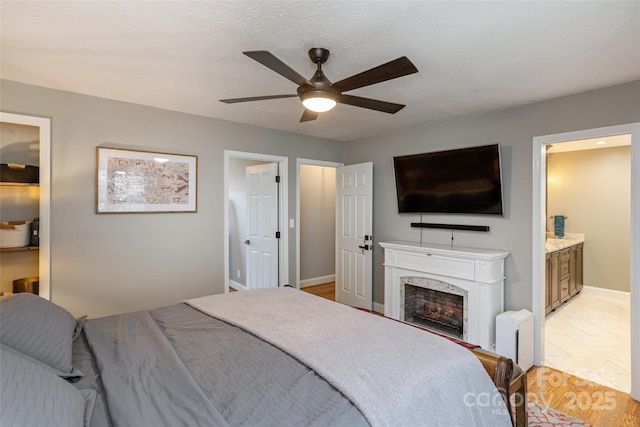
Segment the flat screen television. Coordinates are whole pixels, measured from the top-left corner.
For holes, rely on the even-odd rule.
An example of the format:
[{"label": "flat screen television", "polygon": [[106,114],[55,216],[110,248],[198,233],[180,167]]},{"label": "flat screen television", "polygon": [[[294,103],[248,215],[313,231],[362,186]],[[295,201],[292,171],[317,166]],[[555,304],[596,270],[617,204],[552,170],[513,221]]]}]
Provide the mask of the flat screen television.
[{"label": "flat screen television", "polygon": [[503,215],[500,150],[498,144],[394,157],[394,166],[399,213],[443,213]]}]

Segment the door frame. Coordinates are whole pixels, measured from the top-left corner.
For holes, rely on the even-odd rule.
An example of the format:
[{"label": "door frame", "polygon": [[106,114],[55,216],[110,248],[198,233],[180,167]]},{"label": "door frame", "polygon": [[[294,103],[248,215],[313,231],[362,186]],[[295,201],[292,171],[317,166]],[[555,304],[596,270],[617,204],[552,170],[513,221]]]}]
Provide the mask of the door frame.
[{"label": "door frame", "polygon": [[278,260],[279,278],[279,282],[278,286],[283,286],[289,283],[289,236],[287,224],[288,210],[288,157],[256,153],[228,150],[224,150],[224,172],[223,177],[224,199],[223,213],[224,241],[224,292],[228,294],[230,285],[229,272],[229,247],[228,243],[229,229],[229,163],[230,159],[236,159],[260,161],[278,164],[278,169],[280,177],[280,181],[278,207],[279,214],[278,223],[280,233],[279,262]]},{"label": "door frame", "polygon": [[339,167],[344,166],[345,163],[301,158],[297,158],[296,163],[296,212],[295,225],[296,263],[296,278],[294,286],[298,289],[300,289],[300,243],[301,239],[300,232],[301,228],[300,223],[300,205],[301,197],[300,190],[301,168],[302,165],[306,165],[326,167],[330,167],[336,169]]},{"label": "door frame", "polygon": [[[619,134],[631,134],[631,204],[630,297],[630,307],[640,307],[640,122],[634,123],[541,136],[533,138],[532,220],[532,309],[534,316],[534,363],[540,367],[544,362],[545,312],[544,289],[546,210],[546,145],[575,140],[595,138]],[[636,400],[640,400],[640,309],[630,310],[631,344],[631,396]]]},{"label": "door frame", "polygon": [[0,112],[0,122],[5,123],[31,126],[39,128],[39,240],[39,295],[47,299],[52,300],[51,272],[51,249],[50,236],[51,224],[50,220],[51,214],[51,147],[52,143],[51,134],[51,118],[25,115],[21,114],[5,112]]}]

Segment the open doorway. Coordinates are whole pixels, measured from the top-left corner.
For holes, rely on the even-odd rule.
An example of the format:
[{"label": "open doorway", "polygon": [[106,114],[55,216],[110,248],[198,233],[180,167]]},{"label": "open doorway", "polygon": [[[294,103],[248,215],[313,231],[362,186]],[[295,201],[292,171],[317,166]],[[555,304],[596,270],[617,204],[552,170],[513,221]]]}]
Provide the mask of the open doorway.
[{"label": "open doorway", "polygon": [[[303,253],[312,252],[317,245],[317,240],[323,239],[326,249],[323,258],[327,260],[324,273],[313,273],[323,281],[327,282],[329,275],[334,277],[335,300],[341,303],[371,310],[373,305],[372,291],[373,245],[373,163],[369,162],[344,166],[338,164],[298,159],[297,197],[298,205],[297,263],[298,287],[305,280],[300,280],[300,272],[307,273],[301,262]],[[310,203],[326,208],[322,202],[318,204],[318,200],[321,193],[330,201],[323,203],[330,206],[335,202],[335,209],[322,209],[325,213],[322,221],[334,230],[318,232],[317,225],[311,219],[311,224],[304,224],[305,220],[301,219],[300,213],[306,210],[299,206],[305,202],[305,195]],[[301,174],[305,168],[314,169],[318,167],[325,168],[315,171],[332,178],[330,182],[314,180],[315,188],[302,195],[301,182]],[[313,237],[309,239],[299,231],[304,230],[307,225],[313,228]],[[307,264],[318,264],[319,256],[312,256]],[[332,267],[330,260],[332,256],[335,261]],[[332,185],[335,191],[331,191],[328,185]],[[305,250],[305,244],[310,248]]]},{"label": "open doorway", "polygon": [[225,280],[225,293],[230,289],[242,290],[251,288],[246,280],[251,280],[246,271],[252,269],[251,260],[246,256],[247,226],[249,219],[246,214],[247,208],[246,200],[248,196],[245,181],[247,170],[262,165],[273,164],[278,170],[279,188],[277,194],[276,218],[274,222],[277,242],[275,257],[277,255],[276,271],[268,272],[273,275],[273,285],[282,286],[289,283],[288,264],[288,230],[286,226],[286,220],[288,209],[288,186],[287,181],[288,157],[225,150],[224,157],[224,227],[226,239],[224,248]]},{"label": "open doorway", "polygon": [[[7,251],[19,250],[18,252],[4,253],[3,258],[3,263],[10,262],[12,258],[17,264],[25,262],[25,257],[37,252],[36,260],[39,285],[39,295],[47,299],[52,299],[53,293],[51,278],[50,218],[51,202],[51,119],[12,113],[0,112],[0,126],[5,127],[11,131],[13,126],[30,128],[34,129],[37,141],[28,141],[27,146],[33,145],[37,146],[37,163],[39,167],[39,183],[35,192],[37,200],[35,209],[39,217],[38,245],[34,247],[16,248],[7,249]],[[5,154],[15,148],[9,145],[20,145],[3,134],[2,154],[3,162],[11,161]],[[9,206],[5,202],[8,191],[3,191],[0,204],[4,203],[4,207]],[[30,189],[18,188],[18,192],[23,193]],[[25,194],[16,194],[17,199],[23,199]],[[2,220],[11,219],[2,217]]]},{"label": "open doorway", "polygon": [[296,216],[296,284],[298,288],[335,282],[335,186],[336,168],[344,165],[342,163],[322,161],[307,159],[297,159]]},{"label": "open doorway", "polygon": [[[628,393],[630,389],[630,208],[630,183],[631,135],[624,134],[547,145],[547,238],[546,242],[547,274],[545,336],[545,365]],[[562,221],[560,229],[555,231],[554,222],[560,216]]]},{"label": "open doorway", "polygon": [[[537,137],[533,141],[533,233],[532,237],[533,245],[532,285],[533,293],[532,307],[535,320],[535,364],[539,366],[544,363],[545,349],[545,294],[544,289],[545,279],[545,235],[547,223],[546,198],[546,176],[547,164],[546,153],[548,145],[572,141],[603,137],[610,135],[631,134],[631,222],[630,279],[630,307],[639,307],[640,297],[639,269],[640,265],[639,246],[640,208],[639,204],[640,178],[640,160],[637,153],[640,148],[640,123],[634,124],[624,125]],[[640,313],[632,309],[630,314],[631,352],[631,396],[638,401],[640,397],[640,353],[637,349],[640,344],[640,329],[638,325]]]}]

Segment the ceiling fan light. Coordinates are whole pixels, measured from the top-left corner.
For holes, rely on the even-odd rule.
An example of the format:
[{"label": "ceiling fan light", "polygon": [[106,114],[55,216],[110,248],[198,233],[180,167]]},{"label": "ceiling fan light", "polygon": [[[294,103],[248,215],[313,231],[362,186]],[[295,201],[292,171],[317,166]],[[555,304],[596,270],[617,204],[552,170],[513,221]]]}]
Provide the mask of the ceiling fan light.
[{"label": "ceiling fan light", "polygon": [[336,106],[336,101],[332,99],[327,97],[322,97],[316,96],[303,99],[302,102],[305,108],[312,111],[320,113],[325,112],[330,110]]}]

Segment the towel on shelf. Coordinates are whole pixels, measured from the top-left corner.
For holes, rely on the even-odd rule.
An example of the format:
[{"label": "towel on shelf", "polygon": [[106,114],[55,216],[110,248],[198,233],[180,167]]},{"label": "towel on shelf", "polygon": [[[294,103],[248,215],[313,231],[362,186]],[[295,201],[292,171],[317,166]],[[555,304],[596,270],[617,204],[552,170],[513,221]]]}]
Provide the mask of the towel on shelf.
[{"label": "towel on shelf", "polygon": [[554,218],[554,233],[556,237],[564,237],[565,231],[564,233],[565,225],[565,216],[563,215],[556,215],[552,218]]}]

